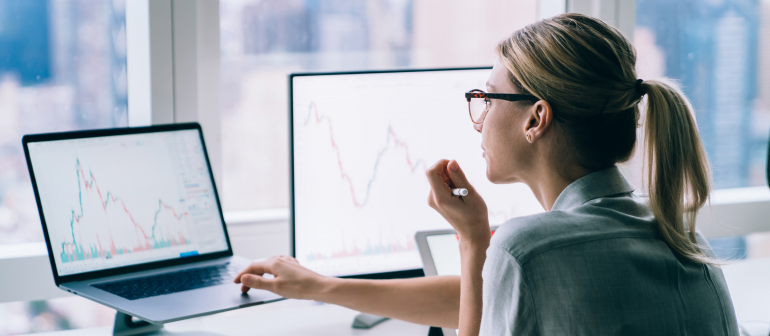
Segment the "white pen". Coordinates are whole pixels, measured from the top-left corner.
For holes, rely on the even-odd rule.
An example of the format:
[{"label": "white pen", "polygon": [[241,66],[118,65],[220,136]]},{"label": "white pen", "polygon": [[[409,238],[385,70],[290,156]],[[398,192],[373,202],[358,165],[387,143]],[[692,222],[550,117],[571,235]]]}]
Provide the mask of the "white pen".
[{"label": "white pen", "polygon": [[452,194],[456,196],[467,196],[468,194],[468,190],[465,188],[452,188]]}]

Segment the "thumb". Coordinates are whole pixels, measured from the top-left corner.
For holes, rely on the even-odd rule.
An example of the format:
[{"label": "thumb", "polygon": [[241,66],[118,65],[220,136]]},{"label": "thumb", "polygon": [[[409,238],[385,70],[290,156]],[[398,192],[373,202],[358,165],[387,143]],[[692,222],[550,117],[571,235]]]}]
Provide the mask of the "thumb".
[{"label": "thumb", "polygon": [[262,276],[251,274],[245,274],[241,276],[241,281],[243,285],[251,288],[258,289],[273,291],[275,283],[275,279],[266,278]]},{"label": "thumb", "polygon": [[448,163],[447,169],[449,177],[453,183],[456,187],[465,188],[470,188],[471,186],[462,170],[456,160],[453,160]]}]

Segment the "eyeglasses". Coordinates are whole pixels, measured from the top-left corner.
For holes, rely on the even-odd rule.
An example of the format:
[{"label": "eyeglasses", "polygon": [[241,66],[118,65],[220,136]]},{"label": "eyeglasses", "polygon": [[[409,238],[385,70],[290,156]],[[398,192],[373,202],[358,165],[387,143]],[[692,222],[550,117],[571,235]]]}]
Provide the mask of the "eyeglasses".
[{"label": "eyeglasses", "polygon": [[508,101],[519,101],[526,100],[539,101],[540,99],[532,95],[499,93],[487,93],[481,90],[475,89],[465,93],[465,97],[469,104],[469,112],[471,119],[474,124],[481,124],[483,121],[489,109],[491,103],[490,99],[500,99]]}]

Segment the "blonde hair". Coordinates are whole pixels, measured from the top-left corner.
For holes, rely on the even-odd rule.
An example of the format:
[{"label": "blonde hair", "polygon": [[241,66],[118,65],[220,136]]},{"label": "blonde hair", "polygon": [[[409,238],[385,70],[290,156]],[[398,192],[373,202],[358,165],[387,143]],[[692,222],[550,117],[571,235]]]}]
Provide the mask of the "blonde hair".
[{"label": "blonde hair", "polygon": [[638,82],[635,69],[636,50],[620,31],[598,19],[579,14],[570,13],[539,21],[513,33],[511,37],[500,42],[497,47],[497,53],[503,65],[509,70],[511,81],[525,93],[530,94],[548,102],[553,109],[555,126],[561,130],[566,144],[561,150],[579,165],[590,170],[604,169],[629,159],[634,151],[640,115],[639,104],[646,93],[645,154],[650,207],[655,217],[660,233],[672,250],[694,262],[717,264],[717,261],[705,255],[696,235],[695,218],[697,212],[707,200],[710,190],[710,171],[705,150],[700,139],[691,104],[675,82],[664,78]]}]

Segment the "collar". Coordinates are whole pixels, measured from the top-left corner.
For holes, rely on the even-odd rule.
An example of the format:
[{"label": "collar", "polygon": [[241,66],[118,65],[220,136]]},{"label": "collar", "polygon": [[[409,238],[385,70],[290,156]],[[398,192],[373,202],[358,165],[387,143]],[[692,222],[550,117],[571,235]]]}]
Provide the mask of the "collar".
[{"label": "collar", "polygon": [[575,181],[566,187],[558,197],[551,209],[557,211],[569,209],[583,204],[589,201],[606,196],[633,192],[634,188],[625,178],[616,166],[591,173]]}]

